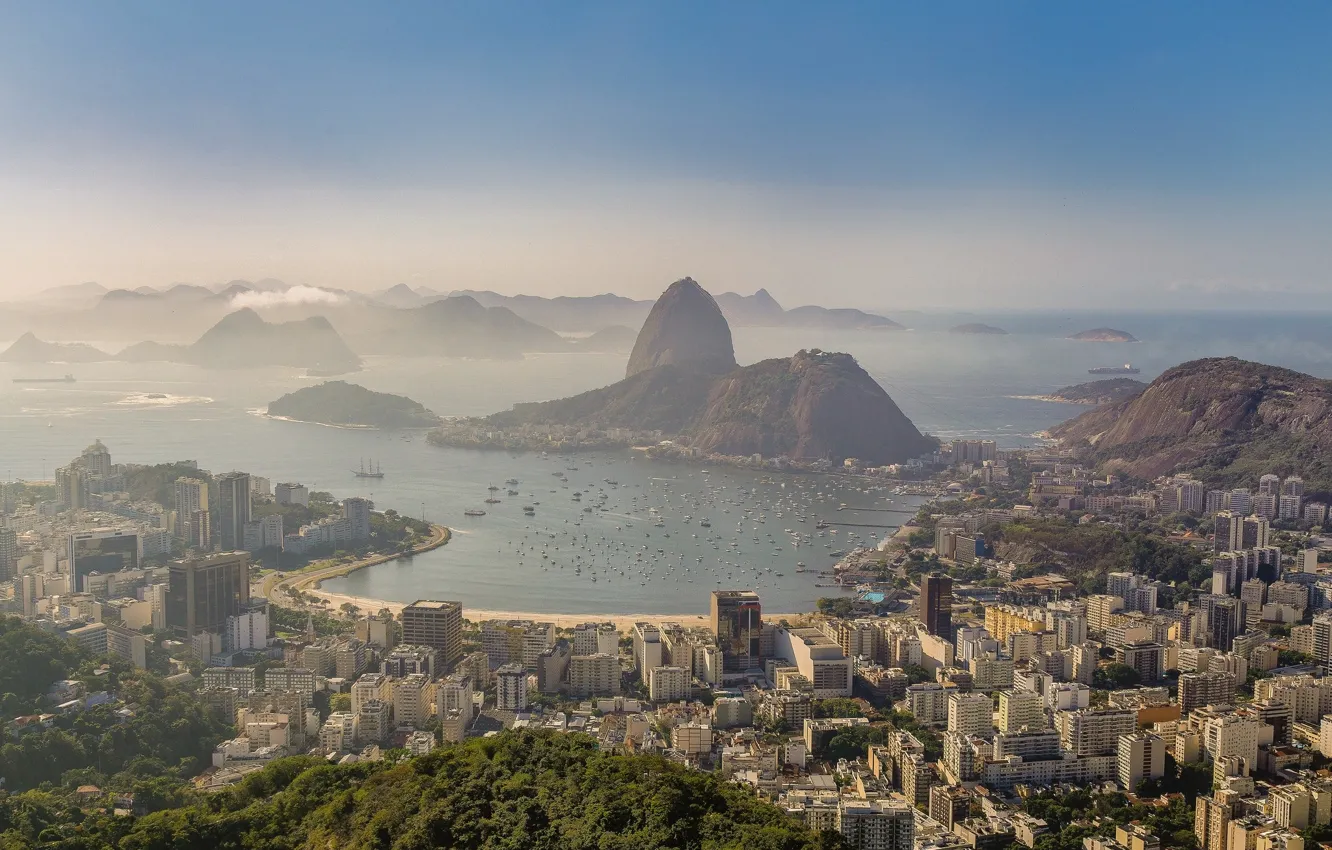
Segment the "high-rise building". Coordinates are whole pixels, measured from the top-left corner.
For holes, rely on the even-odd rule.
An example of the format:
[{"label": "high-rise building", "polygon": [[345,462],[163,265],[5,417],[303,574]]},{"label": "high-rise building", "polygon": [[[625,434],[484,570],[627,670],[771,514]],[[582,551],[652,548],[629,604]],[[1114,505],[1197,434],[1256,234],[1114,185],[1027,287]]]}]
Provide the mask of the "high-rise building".
[{"label": "high-rise building", "polygon": [[1081,757],[1116,754],[1119,737],[1133,733],[1137,728],[1137,710],[1108,708],[1104,709],[1086,709],[1056,713],[1056,719],[1061,735],[1061,743],[1064,749]]},{"label": "high-rise building", "polygon": [[402,643],[434,647],[437,652],[442,671],[450,671],[462,655],[462,614],[461,603],[454,601],[434,601],[420,600],[405,607],[402,612]]},{"label": "high-rise building", "polygon": [[212,544],[212,539],[205,533],[201,540],[198,531],[198,514],[204,514],[204,525],[208,527],[208,484],[195,478],[176,478],[176,536],[198,549],[205,549]]},{"label": "high-rise building", "polygon": [[689,698],[692,675],[689,670],[675,666],[659,666],[649,670],[649,700],[659,704],[679,701]]},{"label": "high-rise building", "polygon": [[841,798],[838,803],[837,830],[849,845],[857,850],[911,850],[914,846],[914,809],[905,801],[892,801],[884,799],[868,800]]},{"label": "high-rise building", "polygon": [[1215,515],[1214,522],[1214,532],[1213,551],[1218,553],[1236,551],[1243,548],[1243,515],[1229,510],[1222,510]]},{"label": "high-rise building", "polygon": [[632,634],[635,668],[643,681],[647,681],[651,670],[662,665],[663,661],[663,647],[660,631],[654,624],[643,622],[634,623]]},{"label": "high-rise building", "polygon": [[988,694],[978,693],[961,694],[955,693],[948,696],[948,721],[947,730],[970,736],[990,737],[993,732],[993,704]]},{"label": "high-rise building", "polygon": [[1132,792],[1141,781],[1158,779],[1164,776],[1165,764],[1165,743],[1163,739],[1153,734],[1142,732],[1136,732],[1119,737],[1117,747],[1117,763],[1119,783],[1124,790]]},{"label": "high-rise building", "polygon": [[280,505],[285,504],[308,506],[309,492],[305,485],[297,483],[279,483],[274,487],[276,503]]},{"label": "high-rise building", "polygon": [[123,529],[98,529],[91,531],[70,533],[68,547],[70,592],[82,592],[84,579],[92,573],[104,574],[139,568],[140,540],[137,532]]},{"label": "high-rise building", "polygon": [[1203,605],[1200,599],[1200,605],[1206,617],[1206,633],[1209,646],[1227,652],[1232,648],[1234,637],[1245,630],[1244,612],[1244,603],[1240,600],[1229,597],[1212,597],[1209,604]]},{"label": "high-rise building", "polygon": [[9,581],[15,578],[17,571],[17,566],[19,558],[19,549],[16,531],[6,528],[0,528],[0,581]]},{"label": "high-rise building", "polygon": [[952,578],[946,575],[936,573],[921,577],[919,603],[919,619],[924,625],[928,634],[940,636],[947,640],[953,639],[952,619]]},{"label": "high-rise building", "polygon": [[1141,580],[1135,573],[1115,571],[1107,574],[1107,594],[1127,600],[1129,591],[1137,587]]},{"label": "high-rise building", "polygon": [[249,559],[246,553],[227,552],[215,555],[172,562],[169,567],[165,614],[167,627],[179,637],[191,638],[202,631],[221,636],[226,632],[228,618],[237,616],[246,610],[250,601]]},{"label": "high-rise building", "polygon": [[371,515],[374,505],[370,500],[358,497],[349,497],[343,500],[343,515],[351,525],[351,535],[353,540],[360,541],[369,539],[371,535]]},{"label": "high-rise building", "polygon": [[73,463],[68,466],[56,469],[54,474],[60,502],[65,511],[73,511],[86,509],[89,500],[90,492],[87,472],[78,463]]},{"label": "high-rise building", "polygon": [[568,673],[568,689],[571,697],[580,698],[596,696],[613,696],[619,694],[621,689],[621,670],[618,656],[605,653],[596,653],[585,656],[575,655],[570,658]]},{"label": "high-rise building", "polygon": [[1016,734],[1024,728],[1035,730],[1044,729],[1046,725],[1045,705],[1041,695],[1030,691],[1002,691],[999,695],[999,720],[998,727],[1001,732],[1008,734]]},{"label": "high-rise building", "polygon": [[1282,495],[1301,497],[1305,494],[1305,487],[1303,479],[1297,476],[1289,476],[1284,481],[1282,485]]},{"label": "high-rise building", "polygon": [[217,477],[218,495],[218,532],[220,549],[225,552],[235,551],[243,548],[246,524],[251,521],[252,497],[250,477],[247,473],[233,472]]},{"label": "high-rise building", "polygon": [[1137,671],[1142,682],[1147,683],[1155,681],[1160,678],[1164,671],[1165,648],[1162,644],[1151,641],[1133,641],[1119,648],[1122,663]]},{"label": "high-rise building", "polygon": [[1270,525],[1267,518],[1253,515],[1244,518],[1242,524],[1240,549],[1260,549],[1269,546],[1270,536]]},{"label": "high-rise building", "polygon": [[1195,709],[1208,705],[1226,704],[1234,700],[1236,681],[1232,674],[1224,672],[1201,672],[1197,673],[1185,673],[1180,676],[1178,684],[1179,703],[1182,716],[1186,716]]},{"label": "high-rise building", "polygon": [[760,598],[756,592],[748,590],[714,590],[711,595],[711,626],[718,645],[722,649],[724,671],[739,673],[761,664],[762,618]]},{"label": "high-rise building", "polygon": [[527,673],[520,664],[505,664],[495,671],[496,691],[496,706],[499,710],[516,711],[526,710],[529,704],[527,688]]}]

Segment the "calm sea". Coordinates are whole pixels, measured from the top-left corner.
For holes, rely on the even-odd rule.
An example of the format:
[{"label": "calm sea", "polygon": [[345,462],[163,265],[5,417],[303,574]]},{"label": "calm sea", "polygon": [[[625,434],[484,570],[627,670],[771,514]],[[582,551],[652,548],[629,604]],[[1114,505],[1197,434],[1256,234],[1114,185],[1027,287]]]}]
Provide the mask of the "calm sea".
[{"label": "calm sea", "polygon": [[[771,610],[801,610],[829,591],[816,587],[834,552],[886,535],[916,501],[832,478],[766,475],[654,463],[628,453],[564,458],[437,448],[414,436],[274,421],[257,415],[273,398],[312,382],[298,370],[209,371],[178,365],[105,363],[73,366],[0,366],[0,478],[44,478],[97,437],[106,442],[116,461],[149,463],[191,458],[214,472],[240,469],[278,481],[296,481],[343,496],[368,495],[380,506],[450,524],[461,532],[449,546],[410,561],[373,568],[327,585],[332,590],[401,601],[424,597],[458,598],[476,608],[562,612],[703,612],[716,585],[758,587]],[[738,358],[743,364],[809,347],[852,352],[922,430],[944,437],[989,437],[1009,447],[1030,443],[1037,432],[1080,412],[1082,408],[1017,398],[1088,380],[1088,367],[1133,362],[1147,380],[1175,363],[1201,356],[1236,355],[1332,377],[1332,344],[1325,316],[1157,315],[1094,316],[1014,314],[1003,316],[909,316],[914,331],[896,333],[734,330]],[[373,358],[353,380],[373,389],[409,395],[441,414],[480,415],[523,401],[561,397],[612,382],[623,375],[623,355],[540,355],[514,362]],[[1143,341],[1128,345],[1073,343],[1062,336],[1100,324],[1127,330]],[[984,321],[1009,329],[1009,336],[963,336],[941,330],[963,321]],[[14,376],[56,375],[74,372],[76,384],[13,385]],[[369,481],[351,475],[364,458],[387,472],[383,480]],[[817,536],[817,519],[828,519],[839,533]],[[485,518],[462,517],[467,508],[486,508]]]}]

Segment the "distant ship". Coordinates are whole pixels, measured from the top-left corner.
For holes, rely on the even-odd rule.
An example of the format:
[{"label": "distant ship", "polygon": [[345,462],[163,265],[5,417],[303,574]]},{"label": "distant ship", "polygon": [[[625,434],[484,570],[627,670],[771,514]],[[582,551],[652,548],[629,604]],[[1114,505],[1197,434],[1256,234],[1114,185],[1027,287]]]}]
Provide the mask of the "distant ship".
[{"label": "distant ship", "polygon": [[14,383],[72,383],[76,380],[71,374],[67,374],[59,378],[25,378],[21,377],[12,379]]},{"label": "distant ship", "polygon": [[1098,367],[1089,369],[1087,373],[1096,375],[1119,374],[1139,374],[1141,370],[1127,363],[1120,366]]},{"label": "distant ship", "polygon": [[362,460],[360,469],[352,472],[359,478],[366,478],[381,479],[385,477],[385,473],[380,470],[377,464],[372,463],[372,468],[368,469],[366,468],[364,460]]}]

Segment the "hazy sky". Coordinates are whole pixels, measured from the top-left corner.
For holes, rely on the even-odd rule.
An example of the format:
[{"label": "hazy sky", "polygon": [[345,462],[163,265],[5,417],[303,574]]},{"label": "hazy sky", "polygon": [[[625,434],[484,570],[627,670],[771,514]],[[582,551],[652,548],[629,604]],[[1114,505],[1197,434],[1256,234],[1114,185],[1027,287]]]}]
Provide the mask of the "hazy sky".
[{"label": "hazy sky", "polygon": [[538,2],[321,3],[33,2],[0,5],[0,296],[85,280],[126,287],[272,276],[297,283],[375,290],[399,282],[541,294],[616,292],[647,298],[686,273],[716,291],[768,288],[783,302],[892,308],[1056,306],[1267,306],[1332,301],[1332,3],[1112,3]]}]

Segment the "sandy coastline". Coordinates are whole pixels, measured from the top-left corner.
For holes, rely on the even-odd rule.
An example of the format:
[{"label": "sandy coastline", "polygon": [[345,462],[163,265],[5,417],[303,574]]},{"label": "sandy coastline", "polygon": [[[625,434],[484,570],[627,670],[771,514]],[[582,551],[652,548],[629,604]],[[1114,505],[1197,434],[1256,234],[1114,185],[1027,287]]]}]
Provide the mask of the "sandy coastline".
[{"label": "sandy coastline", "polygon": [[[553,623],[557,628],[571,628],[585,622],[611,622],[622,632],[630,631],[634,623],[645,622],[657,625],[670,622],[689,627],[709,625],[709,615],[694,613],[660,614],[636,613],[607,613],[601,612],[552,614],[548,613],[470,608],[462,599],[464,618],[473,622],[514,619]],[[305,593],[327,600],[329,611],[338,611],[344,603],[350,603],[366,613],[387,609],[398,617],[406,603],[329,592],[319,589],[308,589]],[[764,612],[764,621],[793,620],[811,616],[807,613],[772,613]]]}]

